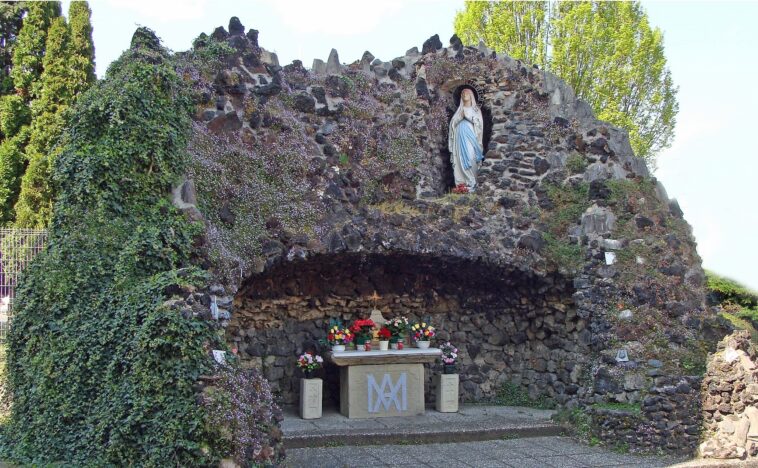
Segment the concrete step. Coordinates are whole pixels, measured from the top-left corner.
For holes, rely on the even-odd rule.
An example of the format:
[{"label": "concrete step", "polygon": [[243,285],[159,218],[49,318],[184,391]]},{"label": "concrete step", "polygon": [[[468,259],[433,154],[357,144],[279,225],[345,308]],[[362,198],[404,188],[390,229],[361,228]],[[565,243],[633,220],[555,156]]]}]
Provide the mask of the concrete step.
[{"label": "concrete step", "polygon": [[459,413],[440,413],[428,408],[423,416],[396,417],[365,419],[348,419],[333,409],[325,409],[322,418],[311,420],[300,419],[295,408],[285,408],[285,417],[282,427],[286,448],[323,447],[342,445],[415,444],[475,441],[562,435],[566,430],[549,420],[554,411],[527,408],[526,407],[478,406],[461,406]]}]

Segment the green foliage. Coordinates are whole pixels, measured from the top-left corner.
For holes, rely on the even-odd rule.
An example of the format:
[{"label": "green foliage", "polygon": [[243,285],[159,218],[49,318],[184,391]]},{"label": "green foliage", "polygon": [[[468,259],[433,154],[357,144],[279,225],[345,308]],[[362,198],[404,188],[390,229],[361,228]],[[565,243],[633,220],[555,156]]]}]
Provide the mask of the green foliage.
[{"label": "green foliage", "polygon": [[543,238],[546,242],[545,249],[545,256],[555,267],[562,267],[571,270],[576,270],[581,266],[584,260],[584,253],[581,246],[563,239],[557,238],[548,233],[543,233]]},{"label": "green foliage", "polygon": [[40,96],[31,103],[32,122],[30,139],[26,149],[29,165],[21,181],[21,191],[16,208],[16,223],[19,227],[30,228],[43,228],[47,225],[52,214],[53,192],[49,170],[50,163],[53,158],[50,153],[65,124],[64,113],[73,97],[71,88],[66,79],[69,72],[69,31],[64,17],[56,17],[52,22],[47,34],[46,51],[43,60],[43,70],[40,80]]},{"label": "green foliage", "polygon": [[23,23],[23,17],[27,10],[25,2],[0,2],[0,95],[6,95],[12,93],[14,89],[12,78],[10,76],[10,71],[12,67],[13,48]]},{"label": "green foliage", "polygon": [[505,52],[515,58],[540,65],[566,80],[578,96],[590,104],[598,118],[623,128],[629,132],[632,147],[637,155],[654,164],[656,155],[672,143],[678,110],[677,91],[667,67],[663,44],[663,33],[649,24],[647,16],[639,2],[566,1],[534,2],[485,2],[467,1],[464,10],[455,17],[455,31],[465,44],[476,45],[481,40],[499,52]]},{"label": "green foliage", "polygon": [[0,130],[2,138],[10,138],[14,136],[18,133],[22,126],[30,124],[31,118],[31,113],[29,108],[21,96],[13,94],[0,97]]},{"label": "green foliage", "polygon": [[642,412],[639,404],[626,403],[612,402],[602,402],[600,403],[596,403],[592,405],[592,408],[599,409],[608,410],[629,412],[635,414],[641,414]]},{"label": "green foliage", "polygon": [[732,279],[721,276],[711,271],[706,271],[707,283],[709,291],[713,296],[714,300],[720,303],[730,303],[738,305],[741,309],[749,311],[749,310],[758,311],[758,293]]},{"label": "green foliage", "polygon": [[575,185],[563,185],[547,184],[546,187],[548,197],[553,204],[553,207],[549,213],[545,213],[544,220],[548,223],[549,231],[556,236],[565,236],[569,227],[579,223],[582,215],[589,205],[589,185],[583,182]]},{"label": "green foliage", "polygon": [[[66,123],[69,107],[75,100],[94,80],[93,48],[91,42],[91,27],[89,23],[89,10],[85,2],[73,2],[71,14],[77,19],[70,29],[63,17],[54,18],[48,31],[43,62],[43,71],[39,81],[40,88],[39,97],[31,103],[32,122],[30,139],[26,152],[29,164],[21,183],[21,191],[16,208],[16,223],[18,227],[33,228],[43,228],[49,225],[55,193],[50,169],[54,163],[57,151],[55,147]],[[78,35],[74,42],[73,30]]]},{"label": "green foliage", "polygon": [[751,334],[753,341],[758,342],[758,293],[741,284],[734,280],[719,275],[711,271],[706,271],[707,283],[710,300],[719,304],[724,308],[722,315],[730,321],[736,328],[748,330]]},{"label": "green foliage", "polygon": [[60,191],[55,207],[49,245],[26,269],[18,287],[17,308],[8,348],[9,382],[15,397],[11,420],[3,438],[1,456],[21,463],[107,466],[129,464],[141,466],[193,466],[213,463],[201,450],[208,445],[204,413],[197,404],[195,382],[211,365],[205,347],[216,345],[217,338],[208,323],[169,307],[166,301],[170,292],[200,286],[205,277],[190,265],[193,239],[200,229],[184,218],[166,199],[172,182],[186,170],[190,105],[181,82],[163,50],[145,47],[131,49],[111,66],[105,79],[81,97],[53,168]]},{"label": "green foliage", "polygon": [[59,1],[29,2],[27,15],[23,18],[23,24],[14,45],[12,60],[13,66],[10,73],[15,87],[24,96],[36,97],[38,91],[37,82],[43,70],[43,61],[48,30],[54,18],[61,17],[61,6]]},{"label": "green foliage", "polygon": [[581,222],[581,216],[589,204],[589,188],[587,183],[572,184],[563,185],[549,184],[545,186],[546,194],[552,205],[551,209],[541,212],[541,219],[548,231],[543,233],[543,238],[546,243],[544,253],[547,260],[555,266],[573,270],[579,268],[584,260],[584,251],[579,244],[569,241],[567,237],[569,228]]},{"label": "green foliage", "polygon": [[498,391],[495,401],[496,404],[504,406],[519,406],[540,409],[551,409],[556,407],[556,402],[545,395],[541,395],[535,399],[530,398],[527,392],[523,387],[512,382],[505,381],[501,386]]},{"label": "green foliage", "polygon": [[750,334],[753,342],[758,343],[758,327],[754,324],[758,324],[758,320],[756,320],[757,317],[753,316],[750,320],[746,318],[740,317],[732,313],[726,312],[722,312],[720,315],[727,320],[737,329],[743,330],[747,330]]},{"label": "green foliage", "polygon": [[523,2],[511,1],[487,2],[467,0],[463,11],[458,12],[455,18],[454,27],[456,33],[464,43],[477,46],[481,39],[491,48],[499,52],[503,52],[517,59],[544,67],[547,57],[547,40],[546,29],[548,25],[548,1],[537,1]]},{"label": "green foliage", "polygon": [[551,27],[551,43],[554,50],[549,63],[551,70],[566,80],[580,97],[591,105],[599,119],[607,121],[628,130],[631,143],[636,155],[652,162],[660,151],[670,146],[673,139],[678,105],[675,87],[668,69],[663,46],[663,34],[660,29],[650,27],[647,16],[639,2],[596,2],[557,2]]},{"label": "green foliage", "polygon": [[10,225],[15,218],[14,204],[15,206],[20,190],[21,177],[25,167],[25,161],[24,150],[29,138],[29,127],[25,126],[17,134],[11,138],[7,138],[0,143],[0,226]]},{"label": "green foliage", "polygon": [[586,157],[581,154],[577,152],[572,152],[568,157],[566,161],[566,168],[573,174],[578,174],[584,172],[588,164]]},{"label": "green foliage", "polygon": [[95,51],[92,37],[91,14],[88,4],[84,1],[71,1],[68,15],[70,31],[70,55],[69,59],[70,73],[69,91],[74,95],[87,89],[96,81],[94,55]]},{"label": "green foliage", "polygon": [[[592,421],[590,416],[581,409],[577,408],[573,409],[562,409],[555,413],[552,418],[554,421],[562,425],[568,429],[577,437],[582,440],[591,441],[592,435]],[[596,445],[598,441],[595,439],[595,443],[591,443],[591,445]]]}]

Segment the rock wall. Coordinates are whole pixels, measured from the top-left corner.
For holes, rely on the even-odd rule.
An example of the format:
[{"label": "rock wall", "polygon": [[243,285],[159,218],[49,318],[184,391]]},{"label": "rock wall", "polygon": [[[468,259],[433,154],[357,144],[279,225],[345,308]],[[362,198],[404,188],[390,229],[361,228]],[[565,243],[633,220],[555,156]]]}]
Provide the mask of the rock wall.
[{"label": "rock wall", "polygon": [[700,446],[700,455],[705,458],[729,459],[734,458],[758,461],[758,350],[747,331],[740,331],[726,337],[719,343],[718,350],[709,360],[707,372],[703,381],[702,390],[704,436],[705,440]]},{"label": "rock wall", "polygon": [[[357,317],[370,315],[372,309],[379,309],[386,319],[401,315],[413,320],[431,321],[439,330],[438,340],[456,342],[460,349],[461,398],[465,401],[480,401],[495,397],[500,385],[506,380],[526,386],[532,396],[547,395],[563,403],[589,391],[585,382],[579,383],[583,372],[588,372],[589,331],[587,321],[578,317],[572,303],[570,285],[560,277],[537,278],[515,272],[483,270],[474,265],[458,264],[452,267],[436,259],[379,257],[368,259],[346,255],[338,260],[331,257],[324,259],[325,264],[312,262],[294,272],[271,271],[269,278],[259,278],[259,284],[249,284],[234,304],[235,318],[226,330],[244,362],[262,368],[285,403],[298,402],[299,374],[292,364],[292,357],[317,344],[325,337],[330,317],[347,322]],[[326,371],[327,395],[335,404],[338,396],[337,373]],[[509,287],[504,289],[496,278],[510,276]],[[433,402],[433,388],[428,384],[427,401]],[[288,280],[264,287],[274,277]],[[426,378],[431,382],[431,371]]]},{"label": "rock wall", "polygon": [[[595,119],[590,108],[558,77],[484,48],[464,47],[455,36],[446,48],[436,36],[386,63],[366,52],[360,61],[341,65],[336,50],[309,70],[299,60],[285,66],[258,44],[257,30],[245,31],[237,21],[230,33],[219,27],[211,37],[200,36],[183,69],[186,76],[196,77],[196,119],[190,151],[194,166],[174,192],[174,204],[205,225],[203,265],[211,272],[221,304],[220,316],[230,346],[238,346],[244,365],[263,367],[286,403],[295,401],[294,358],[307,341],[323,337],[326,317],[339,316],[347,320],[368,314],[367,296],[378,290],[388,315],[433,316],[463,353],[462,386],[465,398],[489,398],[503,380],[514,380],[535,396],[544,394],[569,407],[608,402],[639,404],[647,432],[667,447],[691,441],[696,424],[685,413],[690,393],[677,390],[701,372],[715,332],[712,314],[704,307],[703,274],[694,239],[678,205],[633,154],[625,131]],[[475,89],[485,118],[485,153],[476,194],[454,195],[447,145],[448,121],[457,105],[455,98],[465,84]],[[214,65],[196,59],[224,50]]]}]

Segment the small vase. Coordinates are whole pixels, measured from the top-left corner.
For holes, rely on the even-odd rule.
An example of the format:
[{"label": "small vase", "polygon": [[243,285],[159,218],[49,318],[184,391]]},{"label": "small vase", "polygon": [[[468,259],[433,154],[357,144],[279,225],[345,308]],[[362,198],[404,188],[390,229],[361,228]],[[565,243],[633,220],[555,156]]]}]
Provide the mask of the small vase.
[{"label": "small vase", "polygon": [[367,341],[364,346],[365,347],[365,351],[371,351],[372,347],[371,342],[369,341]]},{"label": "small vase", "polygon": [[366,351],[366,345],[364,344],[356,344],[356,351]]},{"label": "small vase", "polygon": [[417,341],[416,344],[417,348],[422,349],[428,349],[430,346],[430,341]]},{"label": "small vase", "polygon": [[399,343],[395,342],[391,342],[393,343],[390,343],[390,348],[393,350],[398,350],[399,348]]},{"label": "small vase", "polygon": [[382,340],[384,341],[379,341],[379,350],[384,351],[388,350],[389,341],[386,341]]},{"label": "small vase", "polygon": [[454,364],[447,364],[443,365],[443,373],[446,374],[455,374],[456,372],[456,365]]},{"label": "small vase", "polygon": [[332,347],[332,351],[337,352],[345,351],[346,348],[344,344],[339,344],[341,345],[333,345]]}]

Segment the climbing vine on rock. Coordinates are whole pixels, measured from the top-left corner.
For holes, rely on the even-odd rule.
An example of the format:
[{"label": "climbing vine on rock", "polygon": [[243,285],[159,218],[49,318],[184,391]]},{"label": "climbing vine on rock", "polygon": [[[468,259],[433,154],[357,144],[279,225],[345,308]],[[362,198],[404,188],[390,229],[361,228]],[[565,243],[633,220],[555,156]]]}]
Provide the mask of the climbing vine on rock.
[{"label": "climbing vine on rock", "polygon": [[131,48],[109,68],[106,78],[78,100],[53,169],[60,192],[54,211],[49,247],[30,265],[18,288],[18,304],[8,348],[9,383],[14,395],[13,415],[2,440],[2,457],[22,463],[80,465],[120,465],[126,462],[141,466],[192,466],[212,463],[217,454],[209,450],[210,430],[198,402],[197,378],[209,370],[208,346],[218,346],[212,327],[202,319],[167,306],[169,296],[193,289],[205,281],[203,272],[192,266],[193,241],[199,229],[171,206],[166,193],[186,168],[190,102],[168,56],[151,31],[141,28],[135,33]]}]

